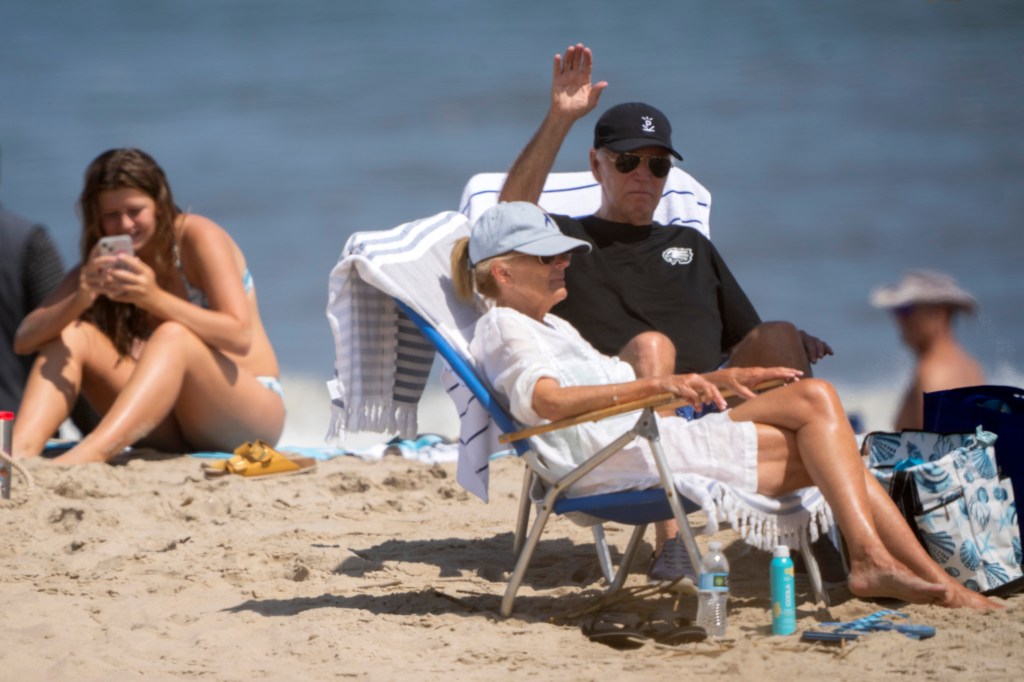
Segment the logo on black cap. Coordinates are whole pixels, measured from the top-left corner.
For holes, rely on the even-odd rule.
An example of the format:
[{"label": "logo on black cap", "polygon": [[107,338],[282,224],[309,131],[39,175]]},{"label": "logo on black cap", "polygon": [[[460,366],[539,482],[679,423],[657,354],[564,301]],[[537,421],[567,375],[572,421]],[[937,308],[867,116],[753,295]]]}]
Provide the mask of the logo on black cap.
[{"label": "logo on black cap", "polygon": [[667,150],[678,159],[682,161],[682,156],[673,148],[671,140],[672,125],[661,111],[645,103],[632,102],[613,106],[602,114],[595,127],[594,148],[599,149],[603,147],[618,153],[631,152],[647,146],[657,146]]}]

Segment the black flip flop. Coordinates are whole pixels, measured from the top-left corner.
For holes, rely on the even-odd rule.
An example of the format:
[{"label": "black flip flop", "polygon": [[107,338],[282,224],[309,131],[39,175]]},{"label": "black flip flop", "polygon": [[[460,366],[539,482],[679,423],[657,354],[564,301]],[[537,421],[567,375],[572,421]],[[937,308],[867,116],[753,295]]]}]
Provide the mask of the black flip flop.
[{"label": "black flip flop", "polygon": [[681,617],[675,612],[670,611],[652,615],[645,625],[644,632],[651,638],[658,643],[672,646],[702,641],[707,638],[707,632],[703,627],[692,624],[689,619]]},{"label": "black flip flop", "polygon": [[635,649],[641,647],[648,638],[641,629],[642,618],[638,614],[626,612],[606,612],[599,615],[582,626],[582,632],[591,641],[603,644],[619,650]]},{"label": "black flip flop", "polygon": [[660,626],[653,626],[649,631],[653,639],[660,644],[675,646],[683,644],[699,642],[707,639],[707,632],[702,626],[688,624],[673,626],[667,623]]}]

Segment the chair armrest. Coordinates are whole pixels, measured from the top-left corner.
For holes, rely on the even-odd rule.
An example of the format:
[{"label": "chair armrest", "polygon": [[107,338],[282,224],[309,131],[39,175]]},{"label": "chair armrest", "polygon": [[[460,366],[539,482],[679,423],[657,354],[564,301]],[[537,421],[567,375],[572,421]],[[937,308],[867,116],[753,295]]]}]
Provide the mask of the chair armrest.
[{"label": "chair armrest", "polygon": [[[562,429],[582,423],[598,421],[606,418],[647,408],[671,408],[689,404],[687,400],[678,399],[673,393],[665,392],[610,407],[599,409],[557,421],[531,427],[514,432],[501,434],[498,439],[500,443],[504,444],[526,439],[541,434]],[[754,390],[760,392],[786,384],[781,380],[773,380],[757,385]],[[724,388],[721,392],[723,397],[732,397],[736,393]]]},{"label": "chair armrest", "polygon": [[529,438],[540,434],[558,430],[586,422],[599,421],[606,418],[651,407],[666,407],[674,402],[679,402],[672,393],[665,392],[606,408],[595,410],[561,420],[523,429],[517,432],[500,434],[498,441],[502,443],[508,443]]}]

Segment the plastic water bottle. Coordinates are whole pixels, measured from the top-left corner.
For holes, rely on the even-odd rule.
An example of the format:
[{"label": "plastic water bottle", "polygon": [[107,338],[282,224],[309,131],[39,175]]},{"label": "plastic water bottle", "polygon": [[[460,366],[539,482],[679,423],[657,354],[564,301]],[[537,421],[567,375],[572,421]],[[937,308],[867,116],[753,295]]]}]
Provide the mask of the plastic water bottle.
[{"label": "plastic water bottle", "polygon": [[721,638],[725,636],[727,625],[727,605],[729,589],[729,566],[726,558],[722,551],[721,542],[712,541],[702,559],[698,587],[698,601],[697,624],[705,629],[709,637]]},{"label": "plastic water bottle", "polygon": [[772,634],[777,635],[789,635],[796,631],[795,604],[795,572],[788,546],[780,545],[775,547],[770,567],[770,579],[772,626]]}]

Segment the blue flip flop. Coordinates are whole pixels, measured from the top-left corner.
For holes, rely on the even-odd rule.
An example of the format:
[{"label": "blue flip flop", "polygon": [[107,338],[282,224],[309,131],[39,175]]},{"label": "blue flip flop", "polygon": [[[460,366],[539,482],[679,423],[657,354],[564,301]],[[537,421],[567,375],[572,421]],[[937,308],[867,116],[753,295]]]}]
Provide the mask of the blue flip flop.
[{"label": "blue flip flop", "polygon": [[[895,631],[912,639],[918,640],[933,637],[936,633],[936,629],[932,626],[907,623],[901,623],[893,622],[892,618],[906,619],[909,617],[905,613],[889,610],[882,610],[868,616],[847,623],[841,622],[825,622],[818,624],[822,627],[830,627],[835,629],[831,631],[808,631],[823,635],[831,635],[854,634],[884,631]],[[835,639],[829,640],[825,637],[818,637],[823,641],[838,641]],[[814,635],[809,639],[815,639]]]}]

